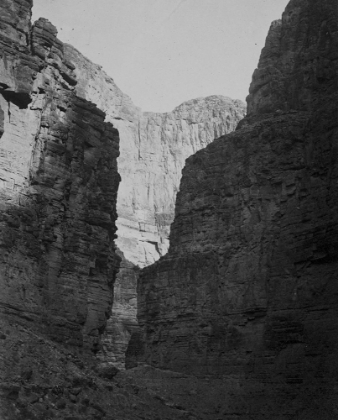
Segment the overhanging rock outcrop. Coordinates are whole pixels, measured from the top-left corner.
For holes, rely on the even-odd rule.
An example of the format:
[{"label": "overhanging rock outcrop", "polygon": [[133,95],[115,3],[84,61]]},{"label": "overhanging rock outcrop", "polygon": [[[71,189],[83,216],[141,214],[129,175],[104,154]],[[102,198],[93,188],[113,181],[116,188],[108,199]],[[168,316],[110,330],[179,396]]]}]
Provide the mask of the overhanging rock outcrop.
[{"label": "overhanging rock outcrop", "polygon": [[338,240],[338,11],[336,0],[291,0],[280,21],[273,22],[247,97],[248,114],[235,133],[221,137],[187,160],[176,203],[175,218],[171,228],[169,253],[153,265],[142,270],[138,290],[138,317],[142,330],[143,349],[137,348],[139,359],[153,366],[211,378],[210,387],[217,382],[222,388],[222,398],[214,414],[227,419],[284,419],[288,418],[333,419],[338,413],[338,366],[336,362],[338,351]]}]

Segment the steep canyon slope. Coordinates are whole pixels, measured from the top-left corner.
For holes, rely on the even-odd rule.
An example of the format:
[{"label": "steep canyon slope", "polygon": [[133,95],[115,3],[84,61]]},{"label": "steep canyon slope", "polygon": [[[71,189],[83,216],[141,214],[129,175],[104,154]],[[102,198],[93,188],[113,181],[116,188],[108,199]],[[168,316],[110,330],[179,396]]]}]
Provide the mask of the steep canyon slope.
[{"label": "steep canyon slope", "polygon": [[42,18],[32,28],[30,23],[32,0],[4,0],[0,4],[0,279],[0,420],[66,420],[154,418],[170,419],[179,417],[180,413],[175,407],[166,407],[148,391],[126,382],[123,376],[111,381],[117,370],[99,367],[95,355],[100,347],[100,337],[110,314],[113,296],[113,285],[120,259],[115,251],[116,198],[120,177],[117,171],[117,158],[119,151],[119,138],[117,130],[109,123],[104,122],[105,114],[93,104],[76,95],[74,88],[78,83],[74,67],[65,57],[65,47],[56,37],[56,28]]},{"label": "steep canyon slope", "polygon": [[116,199],[120,177],[117,171],[117,158],[119,151],[119,138],[117,130],[109,123],[104,122],[105,114],[93,104],[77,96],[74,91],[77,81],[71,64],[65,59],[63,45],[56,37],[56,29],[47,21],[41,18],[32,28],[30,23],[32,0],[5,0],[0,3],[0,286],[0,416],[2,420],[86,418],[104,418],[106,408],[113,404],[111,415],[120,411],[119,418],[130,418],[128,411],[118,400],[123,398],[113,385],[93,370],[96,366],[94,355],[100,344],[100,336],[110,313],[113,297],[113,285],[120,259],[115,252]]},{"label": "steep canyon slope", "polygon": [[[221,134],[221,127],[232,130],[243,111],[241,104],[217,96],[187,102],[168,114],[142,113],[102,70],[56,38],[56,28],[43,18],[30,27],[32,0],[3,0],[0,4],[0,240],[0,418],[5,420],[64,419],[70,420],[113,419],[259,420],[268,419],[332,420],[338,416],[338,321],[338,240],[338,106],[338,12],[336,0],[291,0],[280,22],[273,22],[251,85],[248,100],[248,114],[235,133],[223,136],[188,159],[178,195],[169,251],[157,264],[142,270],[138,293],[142,337],[136,333],[128,352],[131,360],[140,359],[140,366],[122,373],[98,363],[96,357],[113,298],[113,285],[120,262],[114,242],[118,210],[121,216],[121,240],[126,256],[116,283],[120,288],[115,327],[127,337],[134,319],[125,313],[135,307],[136,264],[142,266],[159,257],[166,248],[166,237],[184,153],[190,154]],[[173,186],[167,203],[155,188],[156,176],[164,181],[166,170]],[[127,186],[119,204],[117,191],[123,166],[135,189]],[[101,360],[116,363],[109,341],[105,353],[100,352]],[[125,141],[118,164],[119,142],[126,133]],[[121,339],[121,354],[126,342]]]},{"label": "steep canyon slope", "polygon": [[74,67],[74,72],[78,82],[75,88],[77,95],[94,103],[106,113],[106,120],[114,124],[120,135],[120,155],[118,159],[118,169],[122,178],[117,199],[118,229],[116,243],[120,251],[122,262],[115,282],[113,311],[103,338],[103,351],[98,355],[103,363],[113,364],[120,368],[124,368],[126,351],[130,336],[137,326],[136,313],[136,287],[139,269],[154,262],[167,252],[170,226],[173,219],[175,201],[185,160],[194,153],[222,135],[234,131],[238,123],[245,116],[246,106],[240,101],[217,95],[191,100],[183,103],[171,112],[165,113],[142,112],[116,85],[113,79],[106,74],[100,66],[92,63],[73,47],[65,44],[65,57]]},{"label": "steep canyon slope", "polygon": [[74,73],[78,82],[74,89],[77,95],[94,103],[106,114],[106,121],[113,123],[120,133],[121,141],[120,148],[121,152],[118,160],[119,172],[122,178],[117,204],[118,218],[118,234],[117,243],[127,260],[140,267],[148,265],[167,252],[168,244],[169,227],[173,219],[176,195],[186,158],[222,135],[235,130],[240,120],[244,117],[247,110],[243,102],[218,95],[194,99],[183,103],[170,112],[164,113],[144,112],[133,104],[130,98],[117,87],[113,79],[106,74],[100,66],[91,62],[72,46],[65,44],[64,48],[66,60],[74,66]]},{"label": "steep canyon slope", "polygon": [[[119,263],[119,257],[115,254],[114,247],[117,190],[120,179],[117,169],[117,158],[119,151],[119,139],[117,130],[109,123],[104,123],[104,113],[90,103],[76,96],[72,86],[76,84],[71,65],[64,60],[62,45],[55,36],[57,31],[48,21],[39,20],[28,34],[29,24],[24,29],[26,37],[21,37],[21,45],[6,26],[2,26],[1,39],[2,44],[1,55],[2,74],[0,103],[2,119],[1,152],[1,283],[2,311],[33,322],[42,322],[39,328],[48,325],[48,332],[60,339],[90,346],[95,346],[112,302],[112,286]],[[12,12],[16,17],[25,12],[29,18],[31,13],[24,8],[30,2],[5,2],[4,13]]]},{"label": "steep canyon slope", "polygon": [[[221,97],[212,97],[183,104],[172,114],[142,114],[106,75],[74,49],[58,41],[56,28],[45,19],[40,19],[32,26],[30,22],[32,0],[3,0],[0,5],[0,283],[0,416],[1,420],[66,419],[103,419],[158,418],[169,419],[182,417],[182,409],[174,404],[165,404],[154,391],[137,385],[137,380],[117,373],[116,369],[98,364],[97,355],[101,347],[101,336],[111,312],[114,284],[121,261],[115,246],[119,176],[117,160],[120,140],[118,132],[108,120],[112,120],[122,133],[134,133],[126,139],[138,144],[142,136],[146,151],[136,147],[138,160],[150,162],[155,175],[147,175],[147,165],[141,162],[138,167],[138,178],[150,179],[147,187],[153,194],[157,163],[178,174],[184,162],[184,157],[212,140],[212,136],[234,128],[244,111],[243,104]],[[146,215],[152,225],[161,227],[156,234],[144,226],[146,219],[142,219],[141,238],[148,238],[149,233],[160,243],[165,242],[168,230],[167,223],[174,199],[170,191],[169,210],[163,215]],[[172,147],[182,148],[176,161],[166,140],[172,140]],[[96,83],[84,74],[94,71]],[[153,151],[161,153],[161,159],[151,156]],[[147,144],[148,132],[154,150]],[[140,199],[135,193],[136,210]],[[121,270],[120,282],[127,275]],[[136,377],[144,375],[136,370]],[[157,143],[164,143],[162,150]]]},{"label": "steep canyon slope", "polygon": [[193,375],[210,377],[210,389],[217,384],[217,408],[214,412],[215,418],[234,419],[287,419],[328,420],[338,416],[338,317],[338,105],[338,10],[336,0],[290,0],[281,20],[272,24],[257,68],[254,73],[248,99],[248,114],[235,133],[221,137],[188,159],[177,197],[175,216],[170,235],[169,253],[153,265],[142,270],[138,291],[138,317],[142,330],[143,349],[134,347],[138,354],[129,354],[153,366]]},{"label": "steep canyon slope", "polygon": [[117,200],[118,217],[117,222],[118,232],[117,245],[123,253],[121,267],[115,285],[115,296],[112,317],[108,322],[104,343],[104,360],[113,362],[120,367],[124,366],[125,353],[131,332],[135,329],[136,319],[136,289],[138,268],[151,264],[167,252],[169,232],[174,213],[174,205],[185,160],[196,151],[204,147],[222,134],[233,131],[246,112],[242,102],[219,96],[211,96],[185,102],[171,112],[162,114],[146,112],[134,124],[134,136],[125,136],[124,121],[114,122],[121,134],[121,152],[118,162],[119,169],[122,179]]}]

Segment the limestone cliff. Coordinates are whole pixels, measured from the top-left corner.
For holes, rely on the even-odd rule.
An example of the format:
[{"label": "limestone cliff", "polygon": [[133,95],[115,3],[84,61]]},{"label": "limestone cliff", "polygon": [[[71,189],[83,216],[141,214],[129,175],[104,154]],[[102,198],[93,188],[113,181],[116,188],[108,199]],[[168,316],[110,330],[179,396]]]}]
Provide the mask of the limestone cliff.
[{"label": "limestone cliff", "polygon": [[120,133],[120,155],[118,159],[119,172],[122,178],[117,200],[118,221],[117,219],[118,235],[116,242],[121,252],[122,262],[115,284],[113,313],[109,320],[103,341],[103,353],[98,354],[103,363],[111,363],[120,368],[124,368],[125,353],[131,334],[137,326],[136,315],[136,287],[139,268],[151,264],[167,252],[169,232],[174,213],[174,206],[185,159],[218,137],[234,130],[240,120],[244,117],[246,109],[242,102],[222,96],[213,96],[191,100],[183,103],[171,112],[165,113],[142,112],[116,85],[113,79],[104,72],[101,67],[91,62],[70,45],[65,45],[65,54],[67,61],[73,65],[78,83],[75,87],[77,95],[93,102],[106,113],[106,120],[113,123]]},{"label": "limestone cliff", "polygon": [[175,219],[171,228],[169,253],[153,265],[142,270],[138,290],[138,318],[143,330],[143,354],[138,357],[153,366],[210,378],[210,389],[217,389],[218,401],[209,413],[212,418],[237,419],[333,419],[338,414],[338,324],[337,320],[338,300],[338,192],[337,188],[338,178],[338,12],[336,0],[291,0],[281,20],[272,24],[258,67],[254,74],[248,98],[248,115],[240,124],[236,132],[219,138],[187,160],[176,203]]}]

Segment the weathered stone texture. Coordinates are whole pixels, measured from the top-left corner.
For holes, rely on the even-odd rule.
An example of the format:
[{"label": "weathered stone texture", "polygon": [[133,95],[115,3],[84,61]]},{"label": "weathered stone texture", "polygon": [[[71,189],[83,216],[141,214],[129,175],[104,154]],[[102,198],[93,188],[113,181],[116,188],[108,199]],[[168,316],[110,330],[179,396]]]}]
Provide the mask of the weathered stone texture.
[{"label": "weathered stone texture", "polygon": [[[110,312],[113,298],[113,285],[120,259],[116,254],[114,246],[117,191],[120,179],[117,169],[117,159],[119,152],[119,132],[109,123],[104,122],[105,114],[93,104],[75,95],[74,86],[77,82],[71,65],[64,60],[62,43],[56,39],[56,28],[44,19],[39,20],[28,34],[31,1],[18,1],[1,3],[0,9],[4,6],[7,12],[0,16],[0,109],[0,286],[1,290],[0,307],[1,334],[0,375],[1,418],[36,418],[37,412],[28,414],[19,397],[23,384],[17,370],[30,370],[26,379],[36,375],[37,366],[49,359],[43,355],[39,361],[32,337],[41,342],[41,349],[46,349],[49,338],[65,347],[81,349],[88,354],[99,349],[99,339]],[[43,369],[40,370],[39,386],[45,386]],[[22,33],[26,33],[29,44],[23,42]],[[54,364],[58,349],[51,358]],[[44,413],[39,418],[51,418]]]},{"label": "weathered stone texture", "polygon": [[118,225],[119,237],[117,243],[127,259],[141,267],[150,264],[166,253],[168,248],[168,235],[174,212],[174,205],[184,164],[187,157],[208,144],[216,137],[234,130],[245,113],[244,105],[240,101],[236,101],[220,96],[212,96],[185,102],[170,113],[143,113],[138,122],[138,135],[129,140],[129,148],[124,150],[119,159],[119,167],[121,171],[122,182],[118,200],[118,210],[119,214]]},{"label": "weathered stone texture", "polygon": [[[114,257],[115,207],[119,177],[117,172],[118,132],[109,124],[104,122],[104,113],[88,102],[75,96],[70,83],[61,75],[64,65],[62,61],[62,44],[55,38],[56,30],[47,20],[39,20],[32,30],[33,48],[44,61],[34,56],[29,58],[33,64],[32,68],[27,65],[25,76],[25,94],[31,103],[24,102],[19,92],[8,87],[2,91],[1,106],[4,113],[4,133],[1,139],[1,157],[3,241],[5,248],[2,265],[2,293],[4,302],[19,311],[28,311],[34,315],[57,318],[58,330],[78,330],[78,334],[71,332],[72,340],[81,340],[90,332],[98,337],[98,329],[104,325],[112,298],[107,277],[113,281],[118,259]],[[16,61],[22,64],[16,52],[7,60],[10,50],[5,50],[6,62]],[[29,73],[32,79],[29,87]],[[87,309],[93,305],[93,311]],[[9,281],[12,276],[16,281]]]},{"label": "weathered stone texture", "polygon": [[245,114],[245,107],[242,102],[221,96],[213,96],[187,101],[168,113],[141,112],[116,85],[113,79],[104,72],[101,67],[92,63],[74,48],[66,44],[64,53],[68,63],[73,65],[78,83],[75,88],[77,95],[93,102],[106,113],[106,120],[112,122],[120,134],[120,155],[118,159],[119,172],[122,178],[117,201],[118,225],[118,237],[116,242],[122,253],[123,262],[115,284],[114,308],[103,339],[103,353],[98,354],[103,363],[112,363],[120,368],[124,368],[125,354],[131,332],[135,330],[136,322],[136,299],[137,267],[143,267],[152,263],[167,252],[169,232],[174,213],[174,205],[185,159],[208,144],[215,138],[234,130]]},{"label": "weathered stone texture", "polygon": [[[84,77],[73,63],[69,51],[79,54],[56,39],[56,28],[45,19],[40,19],[31,29],[30,20],[30,2],[14,0],[1,4],[0,33],[0,164],[0,224],[1,232],[0,255],[0,283],[1,287],[0,312],[0,416],[2,420],[119,418],[128,420],[132,418],[165,419],[181,418],[187,413],[176,403],[166,403],[153,389],[138,382],[144,376],[142,368],[131,381],[115,369],[98,364],[93,355],[100,347],[100,337],[110,310],[112,298],[112,286],[119,261],[114,249],[117,188],[120,178],[117,172],[118,133],[110,124],[104,122],[104,104],[113,104],[107,113],[116,109],[116,122],[123,116],[127,132],[138,133],[139,124],[134,123],[138,110],[129,103],[127,97],[113,88],[107,97],[101,95],[99,85],[97,93],[98,107],[91,104],[81,91]],[[131,333],[134,326],[136,267],[123,259],[116,291],[119,298],[115,311],[125,328],[120,334]],[[95,66],[88,61],[80,64],[91,74]],[[164,225],[164,216],[157,218],[157,224]],[[149,378],[159,375],[151,371]],[[95,75],[101,81],[102,72]],[[114,346],[119,337],[113,336]],[[89,88],[95,90],[95,83]]]},{"label": "weathered stone texture", "polygon": [[65,56],[68,63],[72,65],[78,82],[75,88],[77,95],[93,102],[106,113],[106,120],[112,122],[119,130],[121,141],[120,148],[121,152],[118,160],[119,172],[122,178],[118,196],[117,210],[119,215],[117,223],[118,229],[117,244],[127,260],[140,267],[150,264],[166,253],[168,248],[169,227],[173,219],[175,200],[185,159],[223,134],[233,131],[246,112],[245,105],[240,101],[221,96],[213,96],[187,101],[168,113],[159,113],[143,112],[133,104],[129,97],[118,88],[113,79],[104,72],[101,67],[91,62],[73,47],[65,44]]},{"label": "weathered stone texture", "polygon": [[15,42],[19,51],[21,46],[29,47],[29,38],[31,26],[31,11],[33,0],[1,0],[0,9],[1,22],[0,23],[0,34],[3,39],[11,40]]},{"label": "weathered stone texture", "polygon": [[336,79],[338,54],[335,41],[337,21],[336,17],[338,5],[334,2],[316,2],[310,1],[310,7],[305,10],[303,2],[293,0],[287,5],[282,21],[276,21],[272,23],[265,47],[262,51],[258,67],[254,73],[247,100],[248,106],[248,114],[256,114],[280,110],[285,111],[291,109],[312,111],[321,92],[327,93],[331,85],[335,89]]},{"label": "weathered stone texture", "polygon": [[[122,126],[125,121],[119,121],[118,125],[121,137],[121,153],[118,164],[122,179],[118,197],[118,232],[117,245],[124,255],[125,265],[143,267],[155,261],[167,252],[170,227],[174,213],[174,205],[183,167],[187,157],[208,144],[216,137],[234,130],[245,112],[243,103],[220,96],[212,96],[185,102],[170,113],[143,113],[134,125],[134,131],[127,132]],[[118,304],[121,309],[120,315],[115,314],[114,309],[112,319],[108,321],[108,327],[104,340],[106,359],[117,362],[119,367],[124,367],[124,356],[130,336],[130,329],[122,326],[131,324],[135,325],[136,303],[136,277],[132,268],[129,279],[126,271],[118,275],[114,295],[122,297],[114,300],[116,308]],[[121,343],[119,347],[110,346],[109,330],[121,331],[117,339]],[[126,129],[130,130],[130,123],[127,123]],[[127,303],[123,310],[122,301]],[[126,302],[135,302],[131,305]]]},{"label": "weathered stone texture", "polygon": [[122,92],[111,77],[105,73],[101,66],[93,63],[72,46],[68,44],[64,44],[64,56],[66,61],[73,66],[77,81],[75,89],[77,95],[96,104],[98,108],[105,112],[107,120],[113,123],[118,123],[118,121],[123,120],[125,125],[129,122],[135,122],[141,113],[140,109],[136,107],[128,96]]},{"label": "weathered stone texture", "polygon": [[121,257],[121,261],[118,274],[114,286],[114,301],[111,314],[102,337],[102,348],[97,356],[103,366],[108,366],[112,365],[122,370],[125,370],[125,355],[131,335],[138,330],[137,316],[137,299],[136,288],[139,271],[139,267],[131,263],[123,257],[123,253],[119,251],[118,253]]},{"label": "weathered stone texture", "polygon": [[281,21],[272,25],[258,68],[255,72],[248,99],[248,116],[240,124],[236,132],[220,138],[187,160],[177,198],[175,218],[171,231],[169,253],[153,265],[142,270],[138,290],[138,318],[143,331],[144,348],[140,358],[154,366],[197,375],[211,375],[213,385],[218,377],[223,380],[223,397],[220,402],[218,418],[233,419],[279,419],[304,418],[313,420],[334,418],[338,411],[338,366],[336,361],[338,349],[338,285],[337,281],[338,265],[338,159],[338,82],[338,10],[335,0],[293,0],[288,5]]}]

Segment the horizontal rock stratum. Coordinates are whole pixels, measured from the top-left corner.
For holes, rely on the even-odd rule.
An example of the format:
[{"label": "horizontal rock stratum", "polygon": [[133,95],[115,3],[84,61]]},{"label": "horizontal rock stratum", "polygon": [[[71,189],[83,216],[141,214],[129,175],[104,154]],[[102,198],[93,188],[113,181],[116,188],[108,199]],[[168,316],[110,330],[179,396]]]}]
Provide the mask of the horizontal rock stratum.
[{"label": "horizontal rock stratum", "polygon": [[252,82],[248,99],[248,115],[240,124],[236,132],[219,138],[187,160],[176,203],[175,218],[171,228],[169,253],[153,265],[142,270],[138,291],[138,317],[143,333],[143,356],[139,338],[138,358],[152,366],[198,376],[209,376],[211,384],[222,383],[221,398],[217,407],[219,419],[333,419],[338,414],[338,366],[336,361],[338,353],[338,122],[338,11],[336,0],[291,0],[282,19],[273,23]]}]

